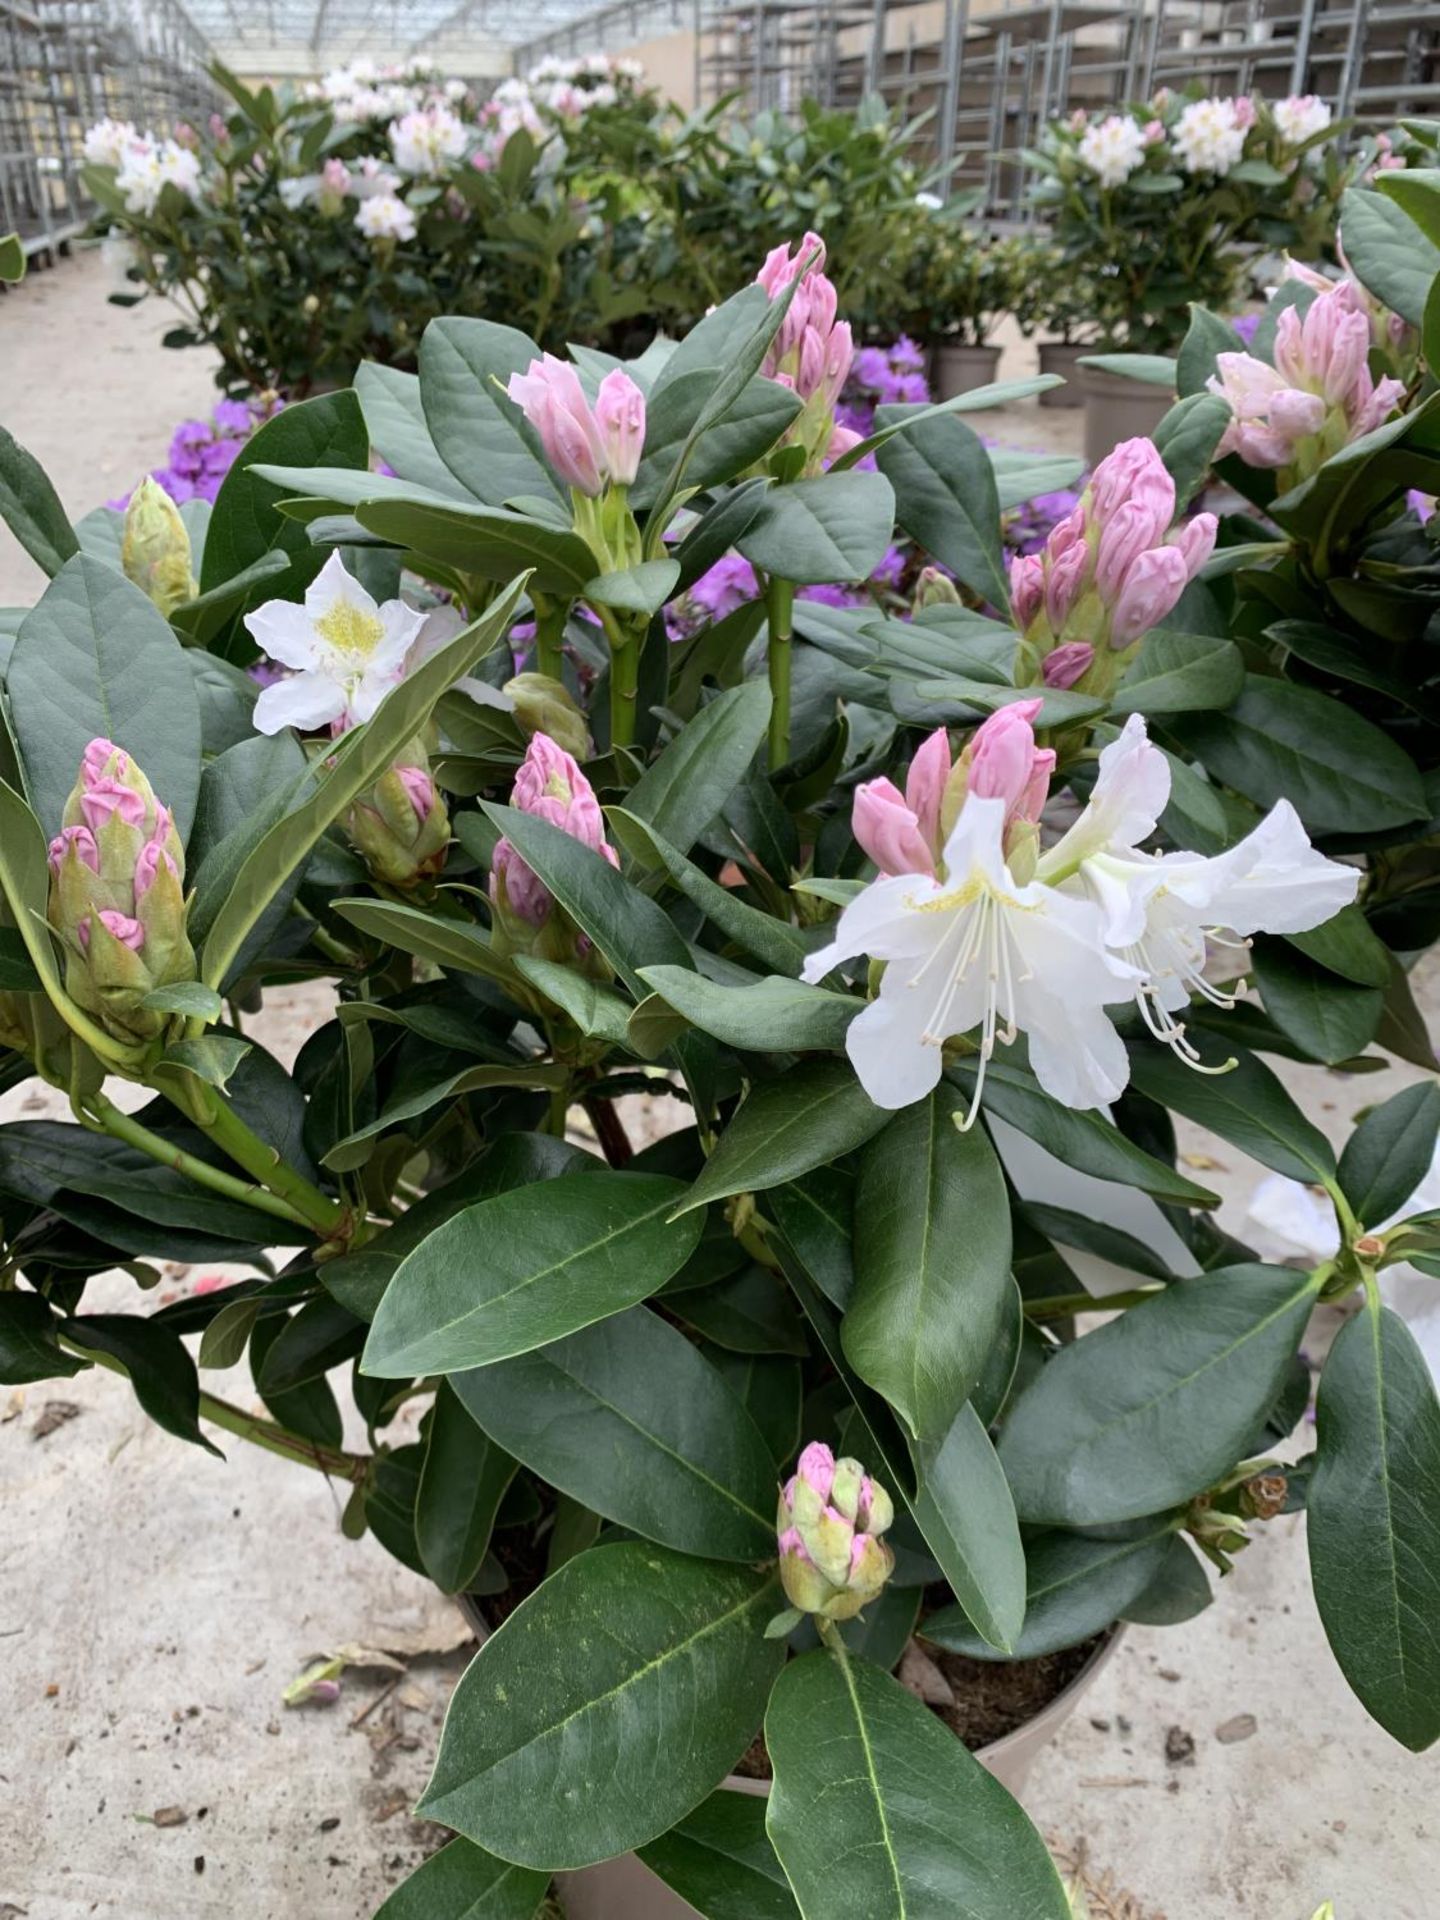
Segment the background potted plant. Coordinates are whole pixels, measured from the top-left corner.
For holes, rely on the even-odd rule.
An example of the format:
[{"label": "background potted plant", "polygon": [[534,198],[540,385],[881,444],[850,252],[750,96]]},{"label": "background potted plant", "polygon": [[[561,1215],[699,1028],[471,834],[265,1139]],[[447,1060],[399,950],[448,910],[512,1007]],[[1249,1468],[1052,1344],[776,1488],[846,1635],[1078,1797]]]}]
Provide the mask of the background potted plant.
[{"label": "background potted plant", "polygon": [[[1440,1130],[1433,1080],[1364,1115],[1338,1159],[1263,1062],[1266,1052],[1356,1069],[1375,1040],[1434,1070],[1404,969],[1433,939],[1425,634],[1436,608],[1428,539],[1406,495],[1440,434],[1417,331],[1406,376],[1328,378],[1324,341],[1390,327],[1377,292],[1417,329],[1433,305],[1435,189],[1422,169],[1347,201],[1347,253],[1361,281],[1330,291],[1295,280],[1248,367],[1223,322],[1196,315],[1173,413],[1100,469],[1043,552],[1003,566],[998,511],[1055,466],[995,461],[958,415],[986,400],[881,407],[866,440],[834,432],[850,342],[814,235],[785,248],[681,342],[627,364],[547,361],[510,327],[442,317],[423,336],[417,377],[385,367],[266,421],[233,464],[208,519],[143,489],[122,523],[72,530],[34,459],[8,447],[4,512],[52,584],[4,633],[0,1028],[6,1084],[38,1075],[67,1092],[75,1120],[0,1126],[0,1373],[8,1383],[110,1366],[168,1431],[202,1446],[217,1426],[346,1484],[346,1519],[498,1621],[454,1696],[424,1809],[460,1836],[391,1899],[389,1920],[503,1887],[510,1911],[533,1913],[551,1879],[630,1852],[695,1907],[899,1920],[922,1880],[935,1910],[1066,1920],[1063,1888],[1019,1807],[889,1668],[909,1650],[1001,1661],[1084,1645],[1122,1616],[1183,1618],[1267,1516],[1305,1502],[1316,1594],[1336,1658],[1369,1712],[1417,1751],[1438,1737],[1440,1402],[1410,1334],[1381,1298],[1386,1266],[1435,1258],[1434,1220],[1405,1214]],[[1307,1272],[1262,1264],[1223,1230],[1175,1146],[1174,1114],[1327,1193],[1336,1248]],[[149,1313],[87,1311],[87,1276],[201,1247],[250,1268],[234,1286]],[[270,981],[330,980],[336,1005],[288,1075],[238,1023]],[[897,526],[958,584],[925,576],[912,617],[797,598],[803,588],[870,579]],[[1276,1460],[1309,1398],[1299,1347],[1318,1301],[1352,1308],[1321,1379],[1316,1454],[1295,1470]],[[760,596],[673,641],[665,612],[734,547],[755,571]],[[199,1368],[248,1353],[266,1417],[203,1393]],[[1215,459],[1268,522],[1185,515]],[[1122,1269],[1100,1327],[1066,1249]],[[764,1721],[769,1799],[723,1790]],[[344,1368],[369,1446],[345,1450],[331,1378]],[[639,1138],[615,1102],[637,1091],[680,1123]],[[1264,1010],[1223,990],[1243,972],[1259,981]],[[1402,663],[1377,677],[1376,630]]]},{"label": "background potted plant", "polygon": [[1053,243],[1039,234],[1027,234],[1011,308],[1024,336],[1046,335],[1037,342],[1037,367],[1041,375],[1058,375],[1066,384],[1046,389],[1038,398],[1043,408],[1075,409],[1085,404],[1080,384],[1080,359],[1096,342],[1098,292],[1087,275],[1065,257]]}]

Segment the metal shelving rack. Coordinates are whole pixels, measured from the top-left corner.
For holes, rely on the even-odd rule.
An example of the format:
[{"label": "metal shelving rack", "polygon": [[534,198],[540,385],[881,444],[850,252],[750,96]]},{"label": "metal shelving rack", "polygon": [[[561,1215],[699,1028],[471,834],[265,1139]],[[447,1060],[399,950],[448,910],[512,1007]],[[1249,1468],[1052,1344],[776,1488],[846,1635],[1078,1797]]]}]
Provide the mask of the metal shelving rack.
[{"label": "metal shelving rack", "polygon": [[217,100],[206,70],[211,50],[177,0],[29,0],[0,0],[0,232],[16,231],[28,258],[41,265],[52,261],[86,225],[94,210],[81,181],[84,133],[91,124],[108,115],[166,132],[179,120],[202,118]]}]

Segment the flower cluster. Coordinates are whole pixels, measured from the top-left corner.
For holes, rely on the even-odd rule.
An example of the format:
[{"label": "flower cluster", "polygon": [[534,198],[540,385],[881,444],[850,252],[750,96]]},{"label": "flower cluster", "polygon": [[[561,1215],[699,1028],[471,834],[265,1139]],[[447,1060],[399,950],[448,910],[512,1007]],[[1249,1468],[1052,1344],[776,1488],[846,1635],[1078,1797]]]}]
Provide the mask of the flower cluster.
[{"label": "flower cluster", "polygon": [[[593,789],[575,759],[544,732],[535,733],[515,779],[510,803],[519,811],[545,820],[618,868],[619,857],[606,838],[604,817]],[[543,956],[565,961],[588,956],[591,947],[555,907],[553,895],[506,838],[501,838],[494,849],[489,882],[498,946],[540,951]]]},{"label": "flower cluster", "polygon": [[1256,103],[1246,95],[1238,98],[1212,97],[1192,102],[1182,110],[1172,136],[1173,150],[1184,170],[1191,174],[1210,174],[1223,179],[1244,156],[1246,136],[1256,120]]},{"label": "flower cluster", "polygon": [[1231,406],[1232,419],[1221,442],[1220,453],[1235,453],[1246,465],[1279,471],[1286,486],[1300,482],[1343,447],[1383,423],[1403,395],[1404,382],[1388,376],[1376,381],[1370,372],[1371,318],[1364,296],[1351,280],[1318,291],[1303,314],[1296,304],[1282,310],[1275,331],[1273,365],[1247,352],[1220,353],[1208,386]]},{"label": "flower cluster", "polygon": [[541,140],[553,125],[575,124],[590,112],[634,99],[645,90],[645,71],[640,62],[596,52],[567,60],[551,57],[536,64],[525,76],[503,80],[480,109],[478,118],[485,137],[474,163],[486,169],[496,163],[510,137],[520,129]]},{"label": "flower cluster", "polygon": [[436,104],[407,113],[392,123],[387,132],[396,164],[404,174],[419,178],[435,178],[445,173],[464,155],[471,141],[471,133],[462,120],[444,103]]},{"label": "flower cluster", "polygon": [[1164,128],[1154,120],[1143,127],[1133,114],[1114,114],[1086,127],[1079,143],[1080,158],[1099,180],[1102,187],[1113,188],[1119,186],[1144,164],[1147,148],[1158,138],[1164,139]]},{"label": "flower cluster", "polygon": [[306,84],[304,97],[331,109],[338,124],[353,125],[391,121],[442,103],[455,108],[468,102],[470,95],[466,82],[456,79],[444,80],[422,63],[380,66],[366,58],[330,71],[320,81]]},{"label": "flower cluster", "polygon": [[1051,1096],[1075,1108],[1100,1106],[1118,1097],[1130,1077],[1127,1052],[1105,1008],[1134,1000],[1150,1032],[1195,1066],[1199,1062],[1180,1018],[1192,991],[1221,1006],[1234,1002],[1206,978],[1207,933],[1222,933],[1228,946],[1256,932],[1294,933],[1319,925],[1355,898],[1359,874],[1314,852],[1291,805],[1283,799],[1239,845],[1217,856],[1141,852],[1169,799],[1170,766],[1136,715],[1102,752],[1094,790],[1078,820],[1055,846],[1041,852],[1038,825],[1054,761],[1032,736],[1039,700],[1013,702],[981,726],[953,766],[944,730],[932,735],[915,757],[904,797],[886,781],[860,787],[854,801],[853,830],[882,873],[842,911],[833,943],[808,958],[801,977],[813,983],[861,954],[886,963],[878,994],[847,1030],[846,1050],[867,1093],[878,1105],[897,1109],[925,1097],[941,1080],[946,1043],[967,1035],[978,1066],[968,1121],[974,1120],[993,1048],[1027,1034],[1030,1069]]},{"label": "flower cluster", "polygon": [[170,185],[191,201],[198,196],[201,172],[199,156],[192,147],[172,138],[160,138],[148,131],[141,133],[132,123],[106,119],[94,124],[84,136],[82,151],[87,164],[114,169],[117,187],[130,214],[153,215],[164,189]]},{"label": "flower cluster", "polygon": [[924,349],[903,333],[889,346],[868,345],[855,351],[848,377],[835,410],[836,425],[865,439],[874,429],[876,408],[883,405],[905,405],[926,404],[931,400]]},{"label": "flower cluster", "polygon": [[67,949],[66,989],[73,1001],[117,1037],[130,1043],[152,1041],[167,1030],[172,1016],[144,1007],[145,996],[157,988],[194,977],[195,961],[185,928],[184,852],[170,815],[133,759],[107,738],[95,738],[85,748],[78,781],[65,806],[61,830],[50,843],[49,921]]},{"label": "flower cluster", "polygon": [[838,298],[834,286],[824,272],[826,245],[819,235],[808,231],[795,250],[783,244],[770,251],[755,279],[773,302],[794,288],[790,304],[760,369],[766,376],[793,390],[804,403],[804,410],[789,430],[788,440],[805,448],[810,466],[814,469],[854,444],[859,435],[836,425],[835,408],[851,370],[854,352],[850,325],[837,319]]},{"label": "flower cluster", "polygon": [[1012,600],[1028,666],[1049,686],[1107,690],[1142,635],[1162,622],[1213,551],[1218,526],[1214,514],[1200,513],[1172,531],[1176,508],[1175,484],[1151,440],[1138,438],[1123,442],[1096,467],[1074,510],[1053,527],[1040,553],[1014,557],[1010,573]]},{"label": "flower cluster", "polygon": [[[219,400],[209,420],[195,419],[182,422],[173,432],[165,465],[150,475],[178,505],[194,499],[214,503],[226,474],[253,431],[282,408],[285,403],[276,395],[263,395],[247,401]],[[130,501],[128,494],[108,503],[112,508],[123,511]]]},{"label": "flower cluster", "polygon": [[830,1447],[814,1441],[801,1452],[796,1471],[780,1493],[777,1517],[777,1537],[782,1585],[792,1608],[833,1622],[851,1619],[877,1597],[894,1569],[894,1554],[881,1537],[894,1522],[893,1502],[884,1488],[853,1458],[836,1459]]},{"label": "flower cluster", "polygon": [[1313,95],[1291,96],[1269,104],[1254,96],[1212,96],[1180,102],[1164,88],[1142,108],[1115,112],[1095,121],[1081,108],[1063,123],[1063,133],[1074,139],[1079,162],[1103,189],[1118,189],[1145,167],[1152,154],[1160,172],[1178,169],[1186,175],[1225,180],[1247,154],[1258,158],[1271,134],[1287,153],[1321,136],[1333,123],[1330,105]]}]

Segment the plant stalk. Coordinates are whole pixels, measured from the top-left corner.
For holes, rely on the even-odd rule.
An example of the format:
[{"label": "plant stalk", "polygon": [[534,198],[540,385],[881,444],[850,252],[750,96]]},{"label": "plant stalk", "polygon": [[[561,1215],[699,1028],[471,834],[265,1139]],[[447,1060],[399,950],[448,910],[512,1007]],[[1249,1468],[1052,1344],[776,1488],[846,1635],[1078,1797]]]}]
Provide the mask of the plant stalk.
[{"label": "plant stalk", "polygon": [[768,672],[772,698],[768,743],[771,776],[789,760],[794,583],[772,576],[766,590],[768,629]]},{"label": "plant stalk", "polygon": [[1140,1304],[1166,1290],[1164,1282],[1150,1286],[1098,1296],[1081,1292],[1024,1301],[1024,1312],[1027,1318],[1036,1319],[1062,1318],[1079,1312],[1129,1308]]},{"label": "plant stalk", "polygon": [[639,646],[638,638],[626,622],[620,621],[611,626],[610,715],[610,747],[630,747],[635,739],[638,696]]},{"label": "plant stalk", "polygon": [[203,1161],[156,1134],[119,1109],[101,1093],[89,1096],[84,1109],[102,1131],[218,1194],[303,1228],[310,1223],[286,1200],[252,1181],[242,1180]]},{"label": "plant stalk", "polygon": [[569,608],[565,601],[556,602],[532,595],[536,614],[536,670],[555,680],[561,679],[563,660],[563,640]]}]

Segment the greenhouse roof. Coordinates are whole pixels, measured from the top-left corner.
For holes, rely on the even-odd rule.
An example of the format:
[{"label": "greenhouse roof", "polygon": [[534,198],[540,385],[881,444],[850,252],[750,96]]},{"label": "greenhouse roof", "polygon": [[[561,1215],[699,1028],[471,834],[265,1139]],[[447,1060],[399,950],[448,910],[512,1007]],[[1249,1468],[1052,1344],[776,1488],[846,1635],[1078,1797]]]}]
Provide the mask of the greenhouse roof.
[{"label": "greenhouse roof", "polygon": [[364,58],[385,64],[420,54],[461,73],[508,73],[511,48],[595,11],[597,0],[259,0],[183,0],[185,10],[222,60],[247,76],[312,74]]}]

